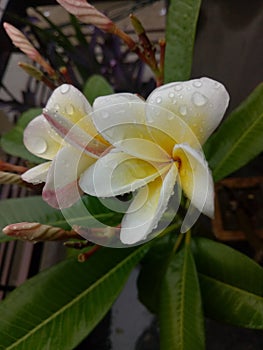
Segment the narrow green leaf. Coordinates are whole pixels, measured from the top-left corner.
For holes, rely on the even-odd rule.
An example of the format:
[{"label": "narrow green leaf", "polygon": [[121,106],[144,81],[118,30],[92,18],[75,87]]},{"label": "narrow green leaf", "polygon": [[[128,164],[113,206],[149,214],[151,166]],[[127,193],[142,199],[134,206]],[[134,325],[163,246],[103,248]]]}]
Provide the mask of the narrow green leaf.
[{"label": "narrow green leaf", "polygon": [[164,77],[165,83],[176,81],[180,81],[189,79],[191,74],[193,50],[194,46],[196,28],[201,2],[201,0],[171,0],[167,18],[166,33],[166,41],[165,66]]},{"label": "narrow green leaf", "polygon": [[38,108],[34,108],[27,111],[22,114],[17,123],[15,127],[4,135],[1,139],[1,146],[6,153],[28,160],[34,163],[40,163],[44,161],[44,160],[34,155],[28,151],[24,145],[23,140],[23,133],[25,128],[30,121],[37,116],[41,114],[42,109]]},{"label": "narrow green leaf", "polygon": [[259,296],[220,281],[214,278],[199,274],[200,283],[205,314],[213,319],[244,327],[256,329],[263,329],[263,298]]},{"label": "narrow green leaf", "polygon": [[79,263],[74,259],[67,260],[43,272],[29,280],[10,294],[8,298],[0,304],[0,336],[2,348],[8,350],[14,349],[25,350],[31,349],[72,350],[82,339],[86,337],[107,312],[125,284],[130,272],[147,251],[147,245],[134,249],[108,249],[104,248],[97,252],[85,263]]},{"label": "narrow green leaf", "polygon": [[172,252],[175,240],[178,236],[173,233],[172,235],[167,234],[160,238],[155,240],[152,245],[142,262],[139,276],[137,282],[139,299],[151,312],[156,313],[158,312],[160,293],[162,280],[164,275],[167,268],[167,263]]},{"label": "narrow green leaf", "polygon": [[255,262],[239,252],[223,244],[199,237],[194,239],[192,246],[198,272],[200,276],[202,297],[206,315],[214,319],[233,324],[239,326],[253,328],[263,328],[263,268]]},{"label": "narrow green leaf", "polygon": [[262,152],[263,148],[263,84],[261,84],[240,104],[227,118],[215,134],[211,136],[205,145],[204,150],[210,166],[213,172],[213,176],[215,181],[222,179],[246,164],[260,153]]},{"label": "narrow green leaf", "polygon": [[90,103],[91,105],[97,97],[112,94],[114,93],[114,91],[110,84],[108,83],[106,79],[99,75],[93,75],[88,79],[83,88],[83,92],[86,97]]},{"label": "narrow green leaf", "polygon": [[193,257],[189,246],[187,243],[184,248],[172,256],[161,287],[161,293],[159,314],[161,347],[162,350],[198,350],[205,349],[205,340],[201,298],[200,294],[198,278]]},{"label": "narrow green leaf", "polygon": [[[263,297],[263,268],[254,261],[243,254],[221,243],[200,237],[192,239],[194,256],[198,272],[236,287],[258,295]],[[222,306],[218,304],[219,309]]]}]

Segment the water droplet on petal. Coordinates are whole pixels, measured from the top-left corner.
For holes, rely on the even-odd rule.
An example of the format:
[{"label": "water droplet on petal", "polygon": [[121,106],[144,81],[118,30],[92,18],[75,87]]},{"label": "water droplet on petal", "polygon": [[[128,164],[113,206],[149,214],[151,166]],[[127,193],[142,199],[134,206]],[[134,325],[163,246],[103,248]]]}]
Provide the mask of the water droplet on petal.
[{"label": "water droplet on petal", "polygon": [[207,98],[203,95],[197,92],[195,92],[192,97],[192,102],[197,106],[202,106],[206,104],[207,102]]},{"label": "water droplet on petal", "polygon": [[187,113],[187,107],[183,105],[184,106],[180,106],[179,111],[181,115],[185,116]]},{"label": "water droplet on petal", "polygon": [[193,86],[198,88],[202,86],[202,82],[199,80],[194,80],[193,82]]},{"label": "water droplet on petal", "polygon": [[60,105],[56,103],[54,106],[55,112],[59,112],[60,108]]},{"label": "water droplet on petal", "polygon": [[173,114],[169,114],[168,116],[168,120],[173,120],[174,119],[174,115]]},{"label": "water droplet on petal", "polygon": [[63,84],[60,88],[60,92],[63,94],[69,93],[68,92],[70,89],[70,85]]},{"label": "water droplet on petal", "polygon": [[107,119],[109,117],[109,113],[107,111],[103,111],[101,114],[101,115],[103,119]]},{"label": "water droplet on petal", "polygon": [[183,88],[181,84],[176,84],[174,87],[175,90],[178,91],[182,90],[182,88]]},{"label": "water droplet on petal", "polygon": [[170,99],[174,99],[175,95],[173,92],[169,92],[168,96]]},{"label": "water droplet on petal", "polygon": [[162,102],[162,99],[159,95],[156,99],[156,103],[159,104]]},{"label": "water droplet on petal", "polygon": [[72,115],[74,112],[74,106],[71,104],[69,104],[65,106],[65,110],[67,114]]},{"label": "water droplet on petal", "polygon": [[215,82],[214,84],[214,88],[217,89],[219,88],[221,84],[219,82]]},{"label": "water droplet on petal", "polygon": [[39,154],[43,154],[47,149],[47,143],[44,138],[38,137],[34,137],[29,139],[28,140],[28,145],[31,150],[35,153]]}]

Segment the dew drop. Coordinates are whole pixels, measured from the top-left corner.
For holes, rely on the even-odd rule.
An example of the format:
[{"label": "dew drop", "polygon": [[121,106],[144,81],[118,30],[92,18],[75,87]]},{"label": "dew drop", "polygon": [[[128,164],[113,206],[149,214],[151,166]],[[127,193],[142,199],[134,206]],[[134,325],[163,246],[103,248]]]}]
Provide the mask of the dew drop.
[{"label": "dew drop", "polygon": [[65,106],[65,110],[67,114],[72,115],[74,112],[74,106],[71,104],[69,104]]},{"label": "dew drop", "polygon": [[207,102],[207,98],[203,95],[197,92],[195,92],[192,97],[192,102],[197,106],[202,106],[206,104]]},{"label": "dew drop", "polygon": [[220,87],[220,83],[219,82],[215,82],[214,84],[214,88],[217,89]]},{"label": "dew drop", "polygon": [[63,84],[60,88],[60,92],[63,94],[65,94],[69,92],[70,88],[70,86],[65,84]]},{"label": "dew drop", "polygon": [[54,106],[55,110],[55,112],[59,112],[60,109],[60,105],[56,103]]},{"label": "dew drop", "polygon": [[202,86],[202,82],[199,80],[194,80],[193,82],[193,86],[197,88],[201,87]]},{"label": "dew drop", "polygon": [[157,97],[156,98],[156,103],[159,104],[162,102],[162,98],[159,96]]},{"label": "dew drop", "polygon": [[184,106],[180,106],[179,111],[181,115],[185,116],[187,113],[187,107],[183,105]]},{"label": "dew drop", "polygon": [[182,90],[182,85],[180,84],[176,84],[174,87],[175,90],[178,91]]},{"label": "dew drop", "polygon": [[107,111],[103,111],[101,114],[101,115],[103,119],[107,119],[109,117],[109,113]]},{"label": "dew drop", "polygon": [[29,146],[29,148],[35,153],[39,154],[43,154],[47,149],[47,143],[44,138],[38,137],[33,137],[35,138],[30,138],[28,141],[31,143],[27,145]]}]

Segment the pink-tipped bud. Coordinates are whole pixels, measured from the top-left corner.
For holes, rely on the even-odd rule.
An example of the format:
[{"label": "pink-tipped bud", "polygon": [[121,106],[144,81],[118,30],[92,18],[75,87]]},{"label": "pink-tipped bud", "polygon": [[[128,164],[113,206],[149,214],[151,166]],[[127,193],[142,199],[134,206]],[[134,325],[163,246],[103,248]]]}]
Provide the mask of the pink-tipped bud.
[{"label": "pink-tipped bud", "polygon": [[41,65],[48,74],[52,76],[55,75],[55,71],[53,69],[46,60],[42,57],[38,51],[30,42],[22,32],[12,25],[8,23],[5,22],[3,25],[6,32],[10,39],[12,40],[13,44],[29,57],[32,60],[36,62]]},{"label": "pink-tipped bud", "polygon": [[9,236],[15,237],[23,240],[35,242],[40,241],[51,241],[64,240],[70,238],[79,238],[78,234],[74,231],[67,231],[62,229],[58,227],[54,227],[49,225],[43,225],[36,222],[32,223],[28,222],[19,222],[21,223],[12,224],[7,226],[3,229],[3,233]]},{"label": "pink-tipped bud", "polygon": [[74,15],[81,21],[88,24],[92,24],[97,27],[107,32],[114,32],[116,25],[105,15],[93,6],[84,0],[77,0],[79,1],[71,0],[57,0],[58,3],[70,13]]}]

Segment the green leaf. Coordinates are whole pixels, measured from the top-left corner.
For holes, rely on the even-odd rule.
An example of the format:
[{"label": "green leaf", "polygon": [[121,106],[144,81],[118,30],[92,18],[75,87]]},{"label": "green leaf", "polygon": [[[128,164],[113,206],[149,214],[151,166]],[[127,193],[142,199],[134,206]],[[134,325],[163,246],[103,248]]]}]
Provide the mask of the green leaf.
[{"label": "green leaf", "polygon": [[209,317],[219,321],[229,323],[238,326],[256,329],[263,329],[263,298],[259,296],[220,281],[214,278],[199,274],[199,277],[205,314]]},{"label": "green leaf", "polygon": [[167,18],[166,33],[166,43],[165,62],[164,77],[165,83],[176,81],[180,81],[189,79],[191,74],[193,50],[194,46],[196,28],[201,2],[201,0],[171,0]]},{"label": "green leaf", "polygon": [[190,247],[187,243],[178,253],[172,255],[171,259],[166,272],[164,278],[161,288],[161,293],[159,314],[160,326],[160,338],[162,350],[198,350],[205,349],[204,323],[202,311],[202,305],[198,279],[194,261]]},{"label": "green leaf", "polygon": [[102,96],[109,95],[114,93],[114,91],[110,84],[108,83],[106,79],[99,75],[93,75],[88,79],[83,88],[83,92],[86,97],[90,103],[91,105],[97,97]]},{"label": "green leaf", "polygon": [[44,161],[44,160],[34,155],[28,151],[24,145],[23,140],[23,133],[25,128],[30,121],[34,118],[42,113],[42,109],[38,108],[33,108],[23,113],[19,119],[15,127],[4,135],[1,139],[1,146],[6,153],[28,160],[34,163],[40,163]]},{"label": "green leaf", "polygon": [[204,147],[205,154],[213,173],[214,180],[217,182],[246,164],[260,153],[262,152],[263,148],[263,92],[263,84],[260,84],[227,118],[215,134],[210,137]]},{"label": "green leaf", "polygon": [[15,290],[0,305],[0,336],[2,348],[8,350],[13,349],[26,350],[31,349],[72,350],[82,339],[86,337],[107,312],[125,284],[130,272],[137,264],[147,251],[147,245],[134,249],[108,249],[104,248],[95,253],[86,263],[79,263],[74,259],[67,260],[43,272],[29,280]]},{"label": "green leaf", "polygon": [[254,261],[237,251],[223,244],[203,238],[195,238],[193,241],[193,250],[197,268],[200,275],[201,287],[203,301],[205,312],[208,316],[214,319],[240,326],[252,328],[263,328],[263,269]]},{"label": "green leaf", "polygon": [[141,267],[137,282],[138,290],[138,296],[140,301],[153,313],[157,313],[158,311],[161,286],[162,281],[164,275],[167,268],[167,263],[172,252],[175,241],[179,236],[173,233],[171,235],[167,234],[160,238],[154,240],[149,251],[141,263]]}]

